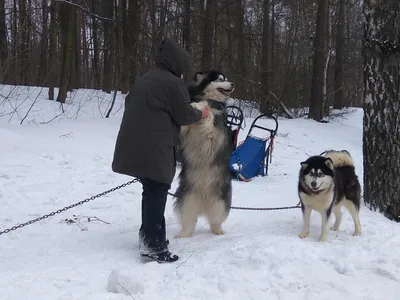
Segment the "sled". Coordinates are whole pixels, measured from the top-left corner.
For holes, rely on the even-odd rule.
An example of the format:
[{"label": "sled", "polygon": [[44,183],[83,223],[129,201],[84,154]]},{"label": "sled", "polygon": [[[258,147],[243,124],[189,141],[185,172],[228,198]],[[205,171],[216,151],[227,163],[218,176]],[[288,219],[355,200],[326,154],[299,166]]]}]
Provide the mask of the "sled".
[{"label": "sled", "polygon": [[235,150],[237,146],[237,142],[239,134],[239,132],[242,127],[243,122],[244,120],[244,116],[243,112],[239,107],[232,105],[228,106],[227,107],[228,113],[227,120],[227,124],[230,129],[231,129],[232,133],[232,148],[233,152]]},{"label": "sled", "polygon": [[[268,169],[269,165],[272,160],[272,153],[274,149],[274,141],[278,128],[278,122],[276,118],[272,116],[263,115],[259,116],[254,120],[244,141],[238,145],[231,155],[230,160],[230,171],[233,177],[240,181],[248,182],[258,176],[268,176]],[[274,124],[273,128],[262,126],[257,124],[262,118],[272,120]],[[260,137],[253,133],[256,128],[269,133],[268,137]]]}]

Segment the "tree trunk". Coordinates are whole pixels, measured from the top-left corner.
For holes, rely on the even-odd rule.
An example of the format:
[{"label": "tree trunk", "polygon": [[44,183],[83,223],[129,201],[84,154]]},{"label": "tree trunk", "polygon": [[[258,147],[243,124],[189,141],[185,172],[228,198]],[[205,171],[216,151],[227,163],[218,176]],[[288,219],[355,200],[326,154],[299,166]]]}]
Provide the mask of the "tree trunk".
[{"label": "tree trunk", "polygon": [[0,73],[1,75],[0,80],[3,82],[7,77],[8,72],[7,61],[8,50],[7,49],[7,38],[6,33],[7,25],[6,27],[5,8],[5,0],[0,0]]},{"label": "tree trunk", "polygon": [[363,149],[364,159],[364,200],[371,210],[377,210],[385,215],[389,219],[400,223],[400,200],[399,196],[400,176],[400,131],[399,127],[400,121],[400,81],[399,77],[400,71],[400,24],[399,20],[400,14],[400,1],[383,1],[365,0],[364,5],[365,27],[363,48],[364,68],[364,86],[365,90],[364,107]]},{"label": "tree trunk", "polygon": [[313,66],[311,88],[311,97],[310,106],[309,117],[317,121],[321,121],[323,117],[322,110],[324,79],[324,72],[326,57],[327,33],[328,11],[328,0],[318,0],[318,9],[316,23],[316,32],[314,44],[314,49]]},{"label": "tree trunk", "polygon": [[[99,44],[98,39],[99,41],[98,33],[99,35],[98,28],[97,20],[94,16],[90,19],[92,19],[92,28],[93,50],[93,54],[92,67],[94,82],[94,89],[99,89],[101,85],[101,79],[99,65],[100,67],[99,48]],[[93,13],[97,13],[96,5],[96,1],[92,0],[92,11]]]},{"label": "tree trunk", "polygon": [[126,64],[122,67],[124,71],[124,92],[128,92],[131,86],[135,80],[138,72],[138,52],[139,34],[141,30],[141,23],[140,25],[141,18],[140,5],[139,0],[128,0],[128,4],[127,15],[123,22],[124,26],[123,33],[124,56],[125,58]]},{"label": "tree trunk", "polygon": [[40,41],[40,53],[39,70],[39,74],[38,79],[36,84],[39,86],[47,84],[47,83],[48,61],[47,55],[48,51],[48,5],[47,0],[42,0],[42,31]]},{"label": "tree trunk", "polygon": [[18,39],[19,47],[19,52],[20,56],[19,59],[20,63],[19,65],[20,69],[18,70],[20,74],[19,76],[20,80],[17,84],[26,85],[26,77],[28,62],[28,40],[29,38],[27,34],[27,19],[26,0],[18,0],[19,8],[19,41]]},{"label": "tree trunk", "polygon": [[[113,76],[112,75],[112,53],[113,49],[112,44],[113,46],[112,39],[112,26],[111,22],[107,20],[103,20],[104,35],[103,56],[103,79],[102,90],[107,93],[111,93],[112,81]],[[108,18],[112,18],[113,12],[113,3],[109,0],[102,3],[104,15],[108,17]]]},{"label": "tree trunk", "polygon": [[[235,51],[237,54],[237,61],[238,69],[234,70],[234,74],[238,74],[238,76],[234,77],[238,87],[236,94],[239,98],[244,98],[247,96],[245,92],[245,81],[247,69],[246,66],[245,39],[244,30],[244,0],[236,0],[235,3],[233,12],[235,13],[233,18],[235,26],[235,31],[236,47]],[[233,56],[227,56],[231,58]],[[228,49],[229,52],[233,52],[231,51]]]},{"label": "tree trunk", "polygon": [[329,81],[328,77],[329,73],[329,67],[331,55],[332,41],[331,19],[330,8],[329,3],[328,1],[327,25],[327,32],[326,43],[327,41],[326,52],[325,61],[323,75],[323,84],[322,95],[323,93],[322,102],[322,116],[327,115],[329,114],[330,106],[330,102],[328,98],[328,89]]},{"label": "tree trunk", "polygon": [[345,52],[344,53],[345,47],[345,0],[339,0],[338,19],[336,38],[335,75],[334,98],[333,109],[342,109],[344,105],[344,98],[343,79],[344,75],[343,68]]},{"label": "tree trunk", "polygon": [[159,27],[157,24],[157,17],[156,19],[157,13],[156,4],[156,0],[150,0],[150,13],[151,27],[151,31],[152,51],[152,60],[154,60],[157,54],[158,47],[157,42],[157,28]]},{"label": "tree trunk", "polygon": [[81,18],[82,30],[82,67],[83,79],[83,87],[85,88],[89,88],[90,84],[89,60],[87,38],[87,29],[85,20],[85,16],[83,12],[80,13]]},{"label": "tree trunk", "polygon": [[72,65],[73,51],[72,47],[74,43],[73,41],[74,37],[74,22],[70,22],[73,20],[73,10],[75,9],[71,4],[61,3],[60,8],[60,25],[62,41],[63,46],[62,65],[58,96],[56,102],[65,103],[67,95],[67,92],[70,86],[71,82],[71,69]]},{"label": "tree trunk", "polygon": [[[191,53],[191,26],[190,22],[191,18],[191,0],[184,0],[184,6],[183,27],[183,46],[188,53]],[[189,76],[190,72],[190,70],[185,70],[184,75],[185,78]]]},{"label": "tree trunk", "polygon": [[269,24],[270,0],[263,0],[263,24],[262,43],[261,66],[261,76],[262,96],[261,101],[260,110],[263,114],[270,115],[273,113],[274,109],[272,104],[269,100],[271,99],[269,92],[270,83],[269,72],[269,50],[268,46],[269,42]]},{"label": "tree trunk", "polygon": [[12,56],[11,64],[12,66],[12,72],[10,69],[10,83],[18,84],[19,80],[19,61],[20,63],[19,56],[19,35],[17,5],[17,0],[13,0],[13,9],[11,25],[11,38],[12,42],[11,44],[11,48],[10,57]]},{"label": "tree trunk", "polygon": [[76,73],[74,77],[74,88],[80,88],[83,86],[82,79],[82,71],[83,67],[82,62],[82,55],[81,53],[82,45],[81,28],[83,27],[81,15],[81,11],[77,10],[75,10],[74,15],[76,21],[76,25],[74,31],[74,40],[75,44],[74,55],[74,63],[73,61],[75,71]]},{"label": "tree trunk", "polygon": [[70,63],[69,70],[70,74],[69,76],[68,91],[72,91],[75,88],[79,88],[77,74],[78,76],[77,67],[78,67],[76,63],[76,57],[78,45],[77,34],[78,33],[77,28],[77,11],[75,7],[71,7],[69,20],[68,25],[68,35],[73,35],[69,38],[71,38],[70,45]]},{"label": "tree trunk", "polygon": [[213,41],[215,25],[214,26],[215,14],[215,0],[207,0],[206,10],[204,23],[203,28],[203,44],[201,62],[201,70],[207,70],[212,68]]},{"label": "tree trunk", "polygon": [[51,22],[50,27],[51,31],[50,36],[50,42],[49,65],[49,74],[48,78],[49,86],[49,100],[54,100],[54,90],[57,80],[56,56],[57,48],[57,15],[59,4],[54,1],[51,4],[51,8],[50,12]]}]

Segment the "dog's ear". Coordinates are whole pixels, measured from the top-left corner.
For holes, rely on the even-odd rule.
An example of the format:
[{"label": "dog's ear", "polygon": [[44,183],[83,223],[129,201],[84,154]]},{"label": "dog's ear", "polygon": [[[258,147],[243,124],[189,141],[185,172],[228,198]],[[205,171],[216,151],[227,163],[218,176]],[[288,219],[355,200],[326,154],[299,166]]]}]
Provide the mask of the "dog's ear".
[{"label": "dog's ear", "polygon": [[196,72],[193,78],[194,81],[198,81],[201,80],[204,75],[204,73],[202,72]]},{"label": "dog's ear", "polygon": [[325,162],[325,164],[328,168],[332,170],[334,169],[333,162],[331,159],[332,158],[327,157],[329,158],[326,158],[324,162]]},{"label": "dog's ear", "polygon": [[309,165],[305,162],[301,162],[300,164],[302,169],[305,170],[308,166]]}]

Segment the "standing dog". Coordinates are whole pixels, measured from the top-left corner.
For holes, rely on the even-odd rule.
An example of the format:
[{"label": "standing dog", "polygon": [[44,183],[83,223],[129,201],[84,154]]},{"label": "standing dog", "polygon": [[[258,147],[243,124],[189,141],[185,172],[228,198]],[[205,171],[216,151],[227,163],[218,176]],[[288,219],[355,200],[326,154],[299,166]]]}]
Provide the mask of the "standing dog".
[{"label": "standing dog", "polygon": [[356,174],[353,161],[348,151],[344,150],[340,151],[329,150],[323,155],[309,157],[306,161],[302,162],[299,174],[298,191],[300,199],[303,218],[303,229],[299,236],[301,238],[309,237],[310,217],[312,210],[316,210],[321,214],[322,222],[320,241],[324,242],[328,240],[328,221],[332,211],[335,216],[335,222],[331,229],[335,231],[339,230],[342,218],[341,207],[345,206],[350,213],[354,222],[355,230],[353,235],[361,235],[361,226],[359,218],[361,191],[360,183]]},{"label": "standing dog", "polygon": [[229,170],[229,161],[232,150],[231,143],[231,131],[227,125],[227,118],[226,101],[235,87],[235,83],[228,81],[223,73],[216,71],[210,71],[206,73],[196,73],[193,84],[188,87],[192,100],[192,105],[201,110],[207,105],[210,109],[209,117],[197,123],[187,126],[182,126],[180,137],[179,155],[181,159],[181,171],[179,175],[179,185],[176,192],[176,200],[174,206],[174,210],[177,215],[181,225],[181,232],[175,237],[190,237],[193,233],[199,216],[207,217],[212,232],[216,235],[225,234],[221,226],[229,215],[232,195],[231,176]]}]

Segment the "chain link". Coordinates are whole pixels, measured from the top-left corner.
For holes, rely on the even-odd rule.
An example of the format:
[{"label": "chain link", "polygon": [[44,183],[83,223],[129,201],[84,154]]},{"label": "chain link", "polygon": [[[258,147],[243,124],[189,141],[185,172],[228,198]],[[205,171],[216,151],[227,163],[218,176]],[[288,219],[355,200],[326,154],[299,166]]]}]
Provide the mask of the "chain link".
[{"label": "chain link", "polygon": [[88,202],[112,192],[122,188],[126,186],[139,181],[140,180],[136,178],[128,182],[113,188],[91,197],[71,205],[70,205],[58,210],[42,216],[38,218],[29,221],[12,227],[4,230],[0,231],[0,235],[5,234],[18,229],[34,223],[55,215],[70,209]]},{"label": "chain link", "polygon": [[299,208],[301,208],[300,204],[298,204],[294,206],[276,207],[241,207],[231,206],[231,209],[244,210],[248,210],[265,211],[283,210],[285,210]]},{"label": "chain link", "polygon": [[[248,210],[265,211],[284,210],[299,208],[301,208],[300,203],[300,201],[298,204],[294,206],[276,207],[241,207],[233,206],[229,207],[232,209],[241,210]],[[173,193],[168,192],[168,194],[174,197],[177,197],[177,195]]]}]

